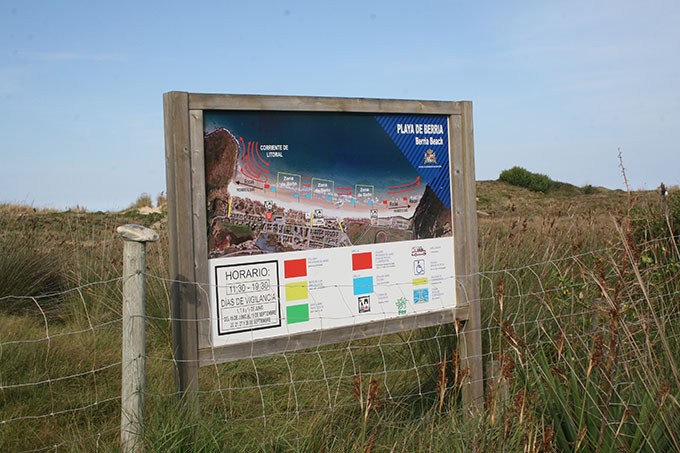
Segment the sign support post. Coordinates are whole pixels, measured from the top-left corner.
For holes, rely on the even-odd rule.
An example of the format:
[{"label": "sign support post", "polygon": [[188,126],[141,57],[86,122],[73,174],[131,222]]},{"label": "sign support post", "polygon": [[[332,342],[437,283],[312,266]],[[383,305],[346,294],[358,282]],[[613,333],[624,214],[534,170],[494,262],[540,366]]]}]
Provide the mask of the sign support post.
[{"label": "sign support post", "polygon": [[197,302],[195,282],[199,281],[196,276],[194,264],[194,238],[192,186],[192,172],[190,150],[188,92],[171,92],[164,95],[165,138],[166,148],[166,175],[168,183],[168,232],[170,249],[171,307],[173,338],[173,354],[176,366],[176,382],[179,395],[184,401],[190,413],[198,414],[198,371]]},{"label": "sign support post", "polygon": [[[466,101],[461,103],[462,108],[461,121],[461,146],[460,151],[462,159],[459,163],[460,167],[453,170],[461,173],[456,175],[463,180],[463,194],[461,202],[464,225],[463,229],[466,266],[466,278],[464,291],[457,293],[464,296],[462,303],[467,304],[469,308],[468,318],[462,330],[461,358],[469,371],[468,381],[463,388],[463,402],[468,408],[477,409],[481,408],[484,399],[482,347],[481,334],[480,280],[479,273],[477,216],[476,201],[476,182],[475,177],[472,102]],[[459,152],[454,149],[454,154]]]}]

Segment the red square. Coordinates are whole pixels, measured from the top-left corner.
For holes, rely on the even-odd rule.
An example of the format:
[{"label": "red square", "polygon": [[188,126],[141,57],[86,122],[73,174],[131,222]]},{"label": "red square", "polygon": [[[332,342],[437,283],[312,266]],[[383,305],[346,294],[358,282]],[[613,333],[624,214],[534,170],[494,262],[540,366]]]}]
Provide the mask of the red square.
[{"label": "red square", "polygon": [[306,259],[298,259],[294,260],[290,260],[284,261],[284,277],[287,278],[303,277],[307,276]]},{"label": "red square", "polygon": [[372,268],[372,252],[365,252],[363,253],[357,253],[352,255],[352,268],[354,271],[368,269]]},{"label": "red square", "polygon": [[387,204],[387,200],[383,200],[383,204]]},{"label": "red square", "polygon": [[264,187],[266,189],[270,188],[270,185],[269,184],[265,184]]},{"label": "red square", "polygon": [[406,201],[407,201],[407,197],[403,197],[403,200]]}]

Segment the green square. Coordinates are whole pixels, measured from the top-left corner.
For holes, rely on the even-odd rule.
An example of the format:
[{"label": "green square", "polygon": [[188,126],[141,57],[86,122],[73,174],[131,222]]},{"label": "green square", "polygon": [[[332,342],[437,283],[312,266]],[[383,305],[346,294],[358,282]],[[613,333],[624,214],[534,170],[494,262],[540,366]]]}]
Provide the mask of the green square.
[{"label": "green square", "polygon": [[286,313],[287,323],[290,324],[301,322],[305,322],[309,321],[309,308],[308,304],[302,304],[300,305],[295,305],[286,307]]}]

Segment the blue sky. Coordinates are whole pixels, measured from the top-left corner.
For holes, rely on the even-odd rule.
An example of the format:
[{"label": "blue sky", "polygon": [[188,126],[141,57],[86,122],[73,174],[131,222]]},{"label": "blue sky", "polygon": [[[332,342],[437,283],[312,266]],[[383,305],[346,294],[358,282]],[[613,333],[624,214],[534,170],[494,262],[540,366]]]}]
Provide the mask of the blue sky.
[{"label": "blue sky", "polygon": [[41,2],[4,0],[0,5],[0,202],[24,203],[39,207],[67,208],[78,205],[93,210],[124,209],[144,191],[154,196],[165,190],[162,93],[174,90],[217,93],[299,95],[473,101],[477,179],[496,179],[501,170],[517,165],[571,183],[623,187],[616,152],[621,149],[633,189],[680,184],[680,1],[426,2],[379,1],[177,2]]}]

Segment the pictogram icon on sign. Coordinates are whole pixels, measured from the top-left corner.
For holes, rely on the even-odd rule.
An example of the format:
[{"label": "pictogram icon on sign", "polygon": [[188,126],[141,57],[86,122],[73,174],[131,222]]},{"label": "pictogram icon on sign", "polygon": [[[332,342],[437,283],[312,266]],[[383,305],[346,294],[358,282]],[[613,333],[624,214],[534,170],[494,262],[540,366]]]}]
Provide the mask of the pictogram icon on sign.
[{"label": "pictogram icon on sign", "polygon": [[363,296],[358,298],[358,307],[359,313],[363,313],[370,312],[370,296]]}]

